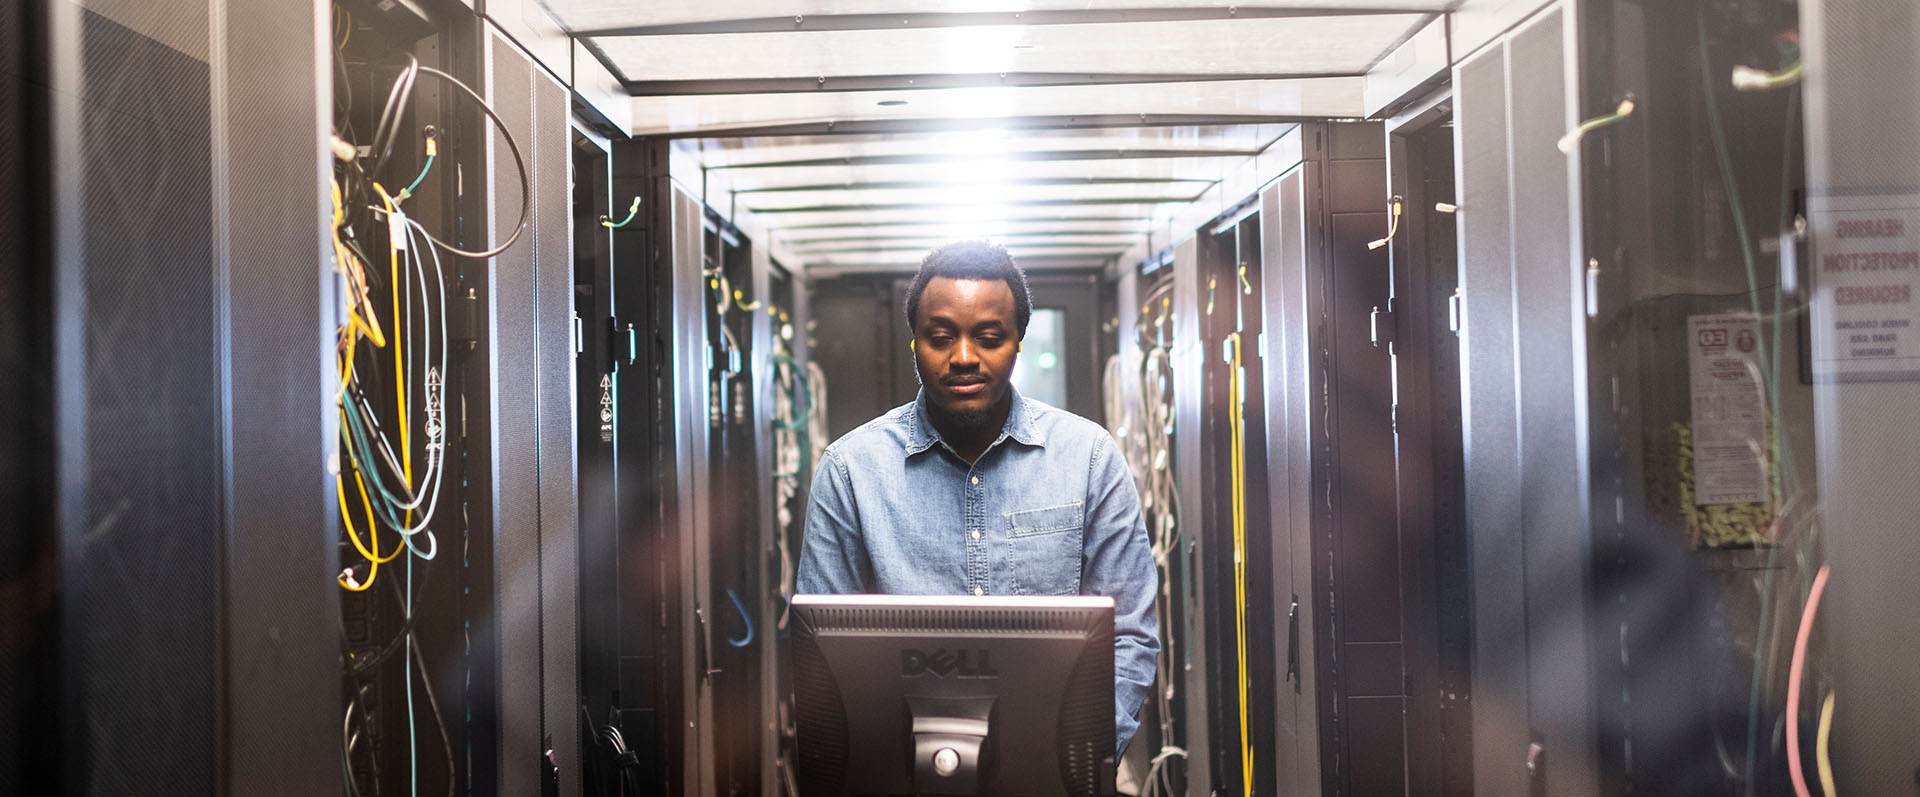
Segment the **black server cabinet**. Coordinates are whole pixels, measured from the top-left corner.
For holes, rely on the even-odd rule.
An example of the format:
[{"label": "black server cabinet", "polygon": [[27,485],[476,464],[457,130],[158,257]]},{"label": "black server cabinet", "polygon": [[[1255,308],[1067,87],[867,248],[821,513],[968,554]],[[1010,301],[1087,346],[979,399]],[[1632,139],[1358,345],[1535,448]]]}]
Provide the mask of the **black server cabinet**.
[{"label": "black server cabinet", "polygon": [[23,650],[41,711],[7,699],[8,743],[31,745],[34,761],[8,754],[0,788],[25,793],[233,792],[265,790],[285,781],[337,781],[339,760],[325,745],[285,743],[285,739],[331,739],[338,727],[336,626],[332,500],[322,471],[332,427],[328,401],[330,281],[318,219],[325,216],[323,31],[310,8],[245,9],[226,3],[160,3],[96,8],[55,0],[10,4],[4,9],[9,97],[33,106],[11,120],[4,146],[8,187],[37,187],[28,216],[7,212],[6,235],[21,264],[9,267],[5,300],[37,306],[9,322],[40,326],[14,341],[37,349],[7,352],[8,383],[19,364],[26,390],[6,392],[36,432],[6,454],[10,469],[29,456],[42,481],[20,517],[49,536],[30,535],[29,591],[8,605],[27,609],[28,645],[6,648],[8,675]]},{"label": "black server cabinet", "polygon": [[1589,793],[1599,787],[1593,765],[1595,746],[1588,610],[1592,586],[1587,455],[1587,343],[1579,291],[1585,269],[1576,250],[1575,169],[1555,144],[1570,126],[1569,11],[1555,3],[1454,68],[1459,220],[1462,376],[1473,591],[1473,770],[1476,793]]}]

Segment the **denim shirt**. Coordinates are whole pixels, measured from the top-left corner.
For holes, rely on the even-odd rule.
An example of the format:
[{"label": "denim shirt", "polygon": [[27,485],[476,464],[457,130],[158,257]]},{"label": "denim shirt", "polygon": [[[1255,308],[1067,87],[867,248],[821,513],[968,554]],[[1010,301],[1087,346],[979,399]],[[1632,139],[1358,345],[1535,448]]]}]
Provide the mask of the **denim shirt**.
[{"label": "denim shirt", "polygon": [[927,420],[925,393],[840,438],[822,454],[811,489],[798,574],[798,592],[812,594],[1105,595],[1115,600],[1115,722],[1118,750],[1123,752],[1138,726],[1137,712],[1153,680],[1159,645],[1155,600],[1157,576],[1134,482],[1112,436],[1093,422],[1020,395],[1010,388],[1013,404],[1001,433],[971,467],[954,451]]}]

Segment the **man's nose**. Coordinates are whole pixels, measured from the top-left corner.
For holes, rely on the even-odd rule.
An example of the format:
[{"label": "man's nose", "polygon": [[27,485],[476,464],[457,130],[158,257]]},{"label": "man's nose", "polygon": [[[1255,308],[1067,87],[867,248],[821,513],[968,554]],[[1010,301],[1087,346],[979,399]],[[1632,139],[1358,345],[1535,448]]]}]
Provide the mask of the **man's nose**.
[{"label": "man's nose", "polygon": [[978,352],[974,342],[962,336],[956,343],[949,364],[949,368],[972,368],[977,367],[979,363]]}]

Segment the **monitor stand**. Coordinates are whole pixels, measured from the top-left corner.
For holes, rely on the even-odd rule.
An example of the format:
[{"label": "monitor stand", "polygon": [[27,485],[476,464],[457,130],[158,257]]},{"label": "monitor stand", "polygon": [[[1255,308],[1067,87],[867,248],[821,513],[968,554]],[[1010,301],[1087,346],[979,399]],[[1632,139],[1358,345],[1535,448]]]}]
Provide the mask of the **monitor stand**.
[{"label": "monitor stand", "polygon": [[914,790],[916,794],[939,795],[976,795],[982,793],[984,762],[995,698],[941,698],[908,696],[907,700],[911,719]]}]

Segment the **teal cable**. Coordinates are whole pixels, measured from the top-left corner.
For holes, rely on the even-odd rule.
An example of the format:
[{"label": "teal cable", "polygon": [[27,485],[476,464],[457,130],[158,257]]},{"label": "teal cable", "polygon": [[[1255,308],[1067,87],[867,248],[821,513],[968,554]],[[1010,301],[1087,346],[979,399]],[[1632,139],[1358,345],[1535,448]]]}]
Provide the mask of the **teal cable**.
[{"label": "teal cable", "polygon": [[[412,686],[413,657],[403,656],[406,675],[406,684],[405,688],[408,719],[410,788],[414,797],[418,797],[417,764],[417,737]],[[407,642],[410,649],[413,644],[411,620],[412,599],[411,584],[412,557],[407,557],[405,575],[405,618],[408,623]]]},{"label": "teal cable", "polygon": [[422,169],[415,179],[405,188],[401,192],[401,196],[410,196],[414,190],[422,183],[433,165],[435,157],[429,154]]},{"label": "teal cable", "polygon": [[[1744,208],[1733,173],[1715,96],[1703,13],[1696,12],[1696,27],[1708,125],[1744,261],[1749,287],[1757,286],[1757,275],[1744,215]],[[1758,750],[1759,713],[1765,655],[1767,650],[1774,589],[1774,571],[1777,565],[1779,545],[1770,547],[1764,572],[1749,699],[1747,750],[1744,778],[1747,795],[1754,794],[1754,772]],[[1749,291],[1751,311],[1757,318],[1760,314],[1758,289]],[[1775,467],[1774,481],[1777,488],[1780,468]],[[1772,385],[1776,377],[1770,374],[1765,376]],[[1778,398],[1775,392],[1768,399]]]}]

